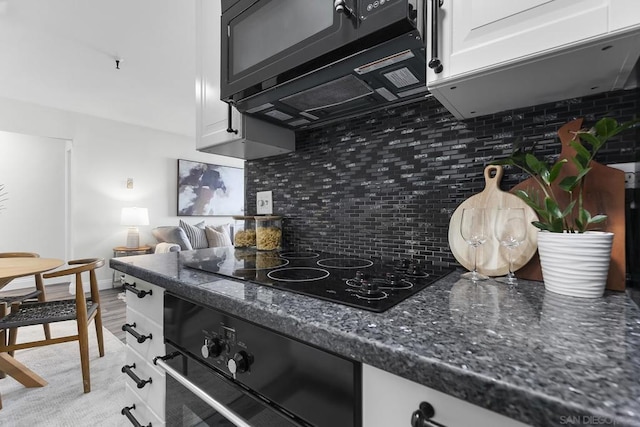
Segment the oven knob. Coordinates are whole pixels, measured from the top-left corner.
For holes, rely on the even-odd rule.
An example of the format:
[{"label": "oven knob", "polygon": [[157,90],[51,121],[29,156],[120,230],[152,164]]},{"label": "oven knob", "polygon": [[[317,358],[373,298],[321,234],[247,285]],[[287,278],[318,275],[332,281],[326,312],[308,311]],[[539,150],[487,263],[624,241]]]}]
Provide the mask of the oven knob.
[{"label": "oven knob", "polygon": [[205,359],[211,357],[217,357],[221,354],[223,347],[221,340],[218,338],[211,339],[205,339],[204,344],[201,349],[201,354]]},{"label": "oven knob", "polygon": [[252,356],[244,351],[240,351],[235,353],[233,357],[228,360],[227,365],[228,369],[231,374],[242,373],[246,372],[253,360]]}]

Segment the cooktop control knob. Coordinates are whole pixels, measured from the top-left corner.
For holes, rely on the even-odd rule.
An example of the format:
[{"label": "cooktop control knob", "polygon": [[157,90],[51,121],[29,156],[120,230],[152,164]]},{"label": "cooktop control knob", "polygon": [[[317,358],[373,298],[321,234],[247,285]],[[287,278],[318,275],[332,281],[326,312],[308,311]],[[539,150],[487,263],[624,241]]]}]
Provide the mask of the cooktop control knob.
[{"label": "cooktop control knob", "polygon": [[205,359],[211,357],[217,357],[221,354],[223,347],[222,341],[218,338],[205,338],[204,344],[201,349],[201,354]]},{"label": "cooktop control knob", "polygon": [[235,353],[233,357],[228,360],[227,365],[228,369],[231,374],[242,373],[246,372],[253,361],[253,357],[244,351],[240,351]]}]

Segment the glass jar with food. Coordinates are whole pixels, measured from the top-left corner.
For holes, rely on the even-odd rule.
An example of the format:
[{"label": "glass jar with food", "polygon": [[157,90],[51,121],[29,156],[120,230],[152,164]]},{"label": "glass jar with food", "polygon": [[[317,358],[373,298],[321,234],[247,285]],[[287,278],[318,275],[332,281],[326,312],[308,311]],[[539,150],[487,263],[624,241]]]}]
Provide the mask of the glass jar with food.
[{"label": "glass jar with food", "polygon": [[233,216],[234,222],[234,247],[239,248],[247,248],[256,246],[256,231],[255,220],[253,216]]},{"label": "glass jar with food", "polygon": [[279,216],[255,216],[256,232],[256,249],[268,251],[281,249],[282,235],[282,218]]}]

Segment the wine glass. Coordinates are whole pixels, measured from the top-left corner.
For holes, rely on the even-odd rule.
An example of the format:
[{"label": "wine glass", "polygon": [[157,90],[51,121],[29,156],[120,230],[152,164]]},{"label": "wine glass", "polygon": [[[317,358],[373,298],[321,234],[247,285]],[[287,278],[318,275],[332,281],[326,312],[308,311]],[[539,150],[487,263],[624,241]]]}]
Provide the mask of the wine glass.
[{"label": "wine glass", "polygon": [[507,276],[496,280],[512,285],[517,284],[517,280],[513,271],[513,252],[526,240],[526,222],[525,213],[523,208],[500,208],[497,212],[495,225],[494,229],[496,238],[501,245],[507,249],[508,255],[509,268]]},{"label": "wine glass", "polygon": [[469,279],[475,282],[481,280],[485,280],[489,278],[477,272],[477,248],[486,242],[487,238],[486,233],[486,214],[484,208],[464,208],[462,213],[460,229],[462,236],[466,243],[470,245],[473,249],[474,266],[472,271],[465,273],[461,275],[462,278]]}]

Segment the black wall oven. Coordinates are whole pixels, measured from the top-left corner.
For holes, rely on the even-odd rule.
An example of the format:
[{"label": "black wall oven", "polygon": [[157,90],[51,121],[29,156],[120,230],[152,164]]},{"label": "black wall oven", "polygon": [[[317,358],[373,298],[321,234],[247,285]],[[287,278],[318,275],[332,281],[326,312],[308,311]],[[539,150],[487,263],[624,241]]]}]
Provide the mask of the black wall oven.
[{"label": "black wall oven", "polygon": [[316,426],[321,427],[348,426],[361,427],[361,366],[357,363],[300,342],[273,331],[221,312],[167,293],[165,297],[165,338],[167,355],[154,361],[166,371],[166,420],[168,426],[246,426],[261,427]]}]

